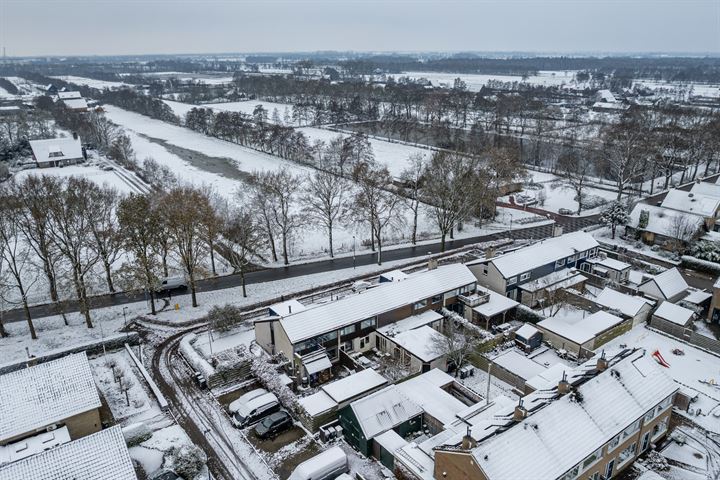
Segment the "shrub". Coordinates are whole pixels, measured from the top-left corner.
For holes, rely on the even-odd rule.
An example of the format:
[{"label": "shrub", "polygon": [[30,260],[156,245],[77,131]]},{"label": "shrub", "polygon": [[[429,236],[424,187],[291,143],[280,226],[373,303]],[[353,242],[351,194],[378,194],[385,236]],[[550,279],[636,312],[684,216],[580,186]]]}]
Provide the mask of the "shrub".
[{"label": "shrub", "polygon": [[185,480],[193,480],[200,472],[207,461],[207,456],[200,448],[194,445],[183,445],[181,446],[172,448],[169,454],[173,470]]}]

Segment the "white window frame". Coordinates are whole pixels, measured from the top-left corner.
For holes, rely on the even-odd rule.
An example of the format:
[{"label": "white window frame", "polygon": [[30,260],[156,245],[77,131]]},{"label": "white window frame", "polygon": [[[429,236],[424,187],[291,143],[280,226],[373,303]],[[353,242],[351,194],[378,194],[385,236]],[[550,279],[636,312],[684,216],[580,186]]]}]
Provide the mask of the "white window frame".
[{"label": "white window frame", "polygon": [[531,274],[530,272],[527,272],[520,275],[520,281],[522,281],[526,280],[530,278]]},{"label": "white window frame", "polygon": [[563,258],[558,260],[555,262],[555,268],[557,268],[565,266],[566,260],[567,259]]},{"label": "white window frame", "polygon": [[[634,460],[637,454],[637,442],[634,442],[629,445],[622,451],[618,455],[617,459],[618,463],[618,469],[628,464],[629,461]],[[626,459],[621,461],[620,456],[628,450],[632,450],[632,452]]]},{"label": "white window frame", "polygon": [[418,310],[424,308],[428,305],[428,300],[426,299],[424,299],[420,301],[415,303],[413,306],[413,310]]},{"label": "white window frame", "polygon": [[515,285],[517,282],[517,276],[510,277],[512,278],[507,279],[506,284],[508,286]]}]

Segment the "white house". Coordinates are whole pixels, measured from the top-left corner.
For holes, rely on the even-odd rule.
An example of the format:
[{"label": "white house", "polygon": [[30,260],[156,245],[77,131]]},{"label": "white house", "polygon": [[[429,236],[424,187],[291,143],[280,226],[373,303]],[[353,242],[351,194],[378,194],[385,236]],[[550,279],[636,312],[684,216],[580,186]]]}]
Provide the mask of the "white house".
[{"label": "white house", "polygon": [[634,326],[647,321],[655,302],[640,296],[634,296],[619,292],[613,289],[606,287],[594,300],[595,303],[609,310],[616,311],[628,318],[632,318]]},{"label": "white house", "polygon": [[639,291],[652,298],[661,301],[667,301],[674,303],[683,298],[687,293],[689,286],[682,276],[677,268],[671,268],[660,274],[648,279],[639,285]]},{"label": "white house", "polygon": [[39,168],[63,166],[69,165],[81,162],[85,160],[80,138],[75,134],[71,137],[37,140],[30,141],[30,146],[32,150],[34,160]]}]

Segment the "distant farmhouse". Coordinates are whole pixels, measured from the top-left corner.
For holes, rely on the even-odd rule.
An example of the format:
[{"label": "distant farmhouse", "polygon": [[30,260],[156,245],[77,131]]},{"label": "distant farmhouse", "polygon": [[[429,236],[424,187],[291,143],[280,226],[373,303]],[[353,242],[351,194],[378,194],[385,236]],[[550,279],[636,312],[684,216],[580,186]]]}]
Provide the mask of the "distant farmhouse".
[{"label": "distant farmhouse", "polygon": [[32,150],[34,160],[39,168],[65,166],[75,164],[83,161],[87,158],[79,137],[74,133],[72,137],[37,140],[30,141],[30,146]]}]

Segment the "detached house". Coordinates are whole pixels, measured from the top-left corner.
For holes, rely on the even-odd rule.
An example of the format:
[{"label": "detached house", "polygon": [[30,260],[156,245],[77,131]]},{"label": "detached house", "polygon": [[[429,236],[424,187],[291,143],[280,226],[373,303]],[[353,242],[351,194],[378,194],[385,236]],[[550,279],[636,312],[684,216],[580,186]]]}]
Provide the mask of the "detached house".
[{"label": "detached house", "polygon": [[38,140],[34,140],[30,141],[30,146],[32,150],[33,158],[39,168],[64,166],[78,163],[85,160],[85,153],[80,140],[76,133],[72,137]]},{"label": "detached house", "polygon": [[55,432],[72,440],[97,432],[101,429],[100,412],[101,403],[85,352],[66,356],[59,359],[0,376],[0,446],[7,446],[45,432]]},{"label": "detached house", "polygon": [[584,262],[598,254],[599,243],[587,232],[575,232],[544,240],[513,252],[489,259],[485,262],[475,263],[470,267],[479,284],[517,301],[530,305],[543,298],[545,289],[568,288],[582,283],[587,279],[576,271],[570,269],[582,269]]},{"label": "detached house", "polygon": [[687,295],[689,286],[677,268],[671,268],[660,274],[656,275],[640,284],[638,288],[640,292],[649,297],[659,301],[667,301],[674,303],[680,300]]}]

